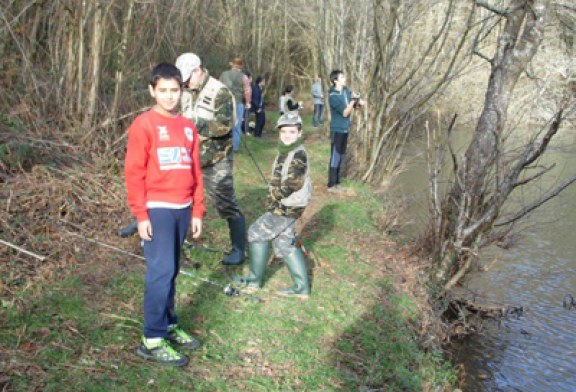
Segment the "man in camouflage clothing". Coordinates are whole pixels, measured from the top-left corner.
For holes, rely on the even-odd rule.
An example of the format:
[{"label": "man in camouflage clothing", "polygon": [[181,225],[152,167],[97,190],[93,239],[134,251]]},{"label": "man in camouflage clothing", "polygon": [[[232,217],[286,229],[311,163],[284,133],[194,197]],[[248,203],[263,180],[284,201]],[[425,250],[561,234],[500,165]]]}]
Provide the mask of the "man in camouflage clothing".
[{"label": "man in camouflage clothing", "polygon": [[175,64],[181,72],[185,87],[181,100],[182,114],[194,122],[201,139],[201,163],[204,180],[204,188],[215,206],[220,216],[227,220],[230,232],[232,251],[221,261],[225,265],[239,265],[244,261],[245,247],[245,219],[238,204],[235,194],[233,178],[232,129],[235,123],[235,104],[233,96],[225,85],[209,75],[207,70],[202,67],[200,58],[192,53],[185,53],[178,57]]},{"label": "man in camouflage clothing", "polygon": [[279,118],[277,126],[280,136],[279,150],[273,167],[271,179],[269,183],[269,202],[267,211],[252,224],[248,230],[249,252],[249,266],[250,272],[248,276],[235,276],[232,280],[248,289],[257,289],[261,288],[269,255],[269,242],[272,241],[276,256],[281,257],[289,270],[294,283],[291,287],[278,290],[283,295],[307,298],[310,293],[310,288],[307,270],[302,250],[296,244],[295,222],[302,214],[311,197],[312,187],[309,176],[308,159],[307,153],[302,144],[302,121],[297,112],[286,112]]}]

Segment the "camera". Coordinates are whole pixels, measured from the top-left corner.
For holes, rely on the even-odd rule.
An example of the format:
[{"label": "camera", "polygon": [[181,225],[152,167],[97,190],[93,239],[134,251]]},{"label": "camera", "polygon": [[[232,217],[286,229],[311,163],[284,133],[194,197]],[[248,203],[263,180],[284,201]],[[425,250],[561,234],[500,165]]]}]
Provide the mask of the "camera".
[{"label": "camera", "polygon": [[358,94],[353,94],[351,98],[351,101],[355,102],[354,103],[353,107],[356,108],[360,106],[360,95]]}]

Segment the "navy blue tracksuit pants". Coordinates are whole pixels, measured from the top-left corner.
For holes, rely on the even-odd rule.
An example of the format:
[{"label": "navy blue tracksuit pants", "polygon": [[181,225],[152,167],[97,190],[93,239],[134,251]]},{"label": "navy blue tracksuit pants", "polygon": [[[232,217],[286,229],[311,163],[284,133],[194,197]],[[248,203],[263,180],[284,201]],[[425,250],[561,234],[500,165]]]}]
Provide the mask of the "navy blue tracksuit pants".
[{"label": "navy blue tracksuit pants", "polygon": [[147,338],[166,337],[168,325],[177,323],[178,319],[174,310],[175,302],[175,280],[179,270],[180,253],[191,221],[191,208],[176,209],[158,208],[148,209],[153,232],[152,241],[144,241],[144,254],[146,261],[146,269],[144,303],[144,318],[143,335]]}]

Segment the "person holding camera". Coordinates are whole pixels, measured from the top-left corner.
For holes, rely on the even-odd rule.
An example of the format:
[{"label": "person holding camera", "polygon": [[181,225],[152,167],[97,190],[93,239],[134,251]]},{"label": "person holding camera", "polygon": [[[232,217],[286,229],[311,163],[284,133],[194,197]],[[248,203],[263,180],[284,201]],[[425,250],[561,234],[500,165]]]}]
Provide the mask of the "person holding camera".
[{"label": "person holding camera", "polygon": [[333,70],[329,75],[331,86],[329,93],[329,102],[331,117],[330,123],[331,145],[331,151],[329,167],[328,184],[328,192],[335,193],[339,193],[343,191],[340,185],[340,169],[343,162],[347,146],[351,114],[355,108],[365,105],[365,101],[361,100],[359,96],[346,87],[346,77],[342,70]]},{"label": "person holding camera", "polygon": [[294,90],[294,86],[288,83],[285,87],[279,101],[279,109],[280,115],[292,111],[297,111],[302,109],[304,105],[302,101],[296,102],[292,95]]}]

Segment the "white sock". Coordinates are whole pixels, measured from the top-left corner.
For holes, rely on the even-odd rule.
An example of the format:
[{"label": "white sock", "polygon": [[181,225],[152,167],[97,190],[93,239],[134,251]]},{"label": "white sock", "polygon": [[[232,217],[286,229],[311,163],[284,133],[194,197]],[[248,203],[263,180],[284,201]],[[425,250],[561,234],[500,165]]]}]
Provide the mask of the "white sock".
[{"label": "white sock", "polygon": [[161,342],[162,338],[158,337],[154,337],[156,338],[144,338],[146,345],[155,345]]}]

